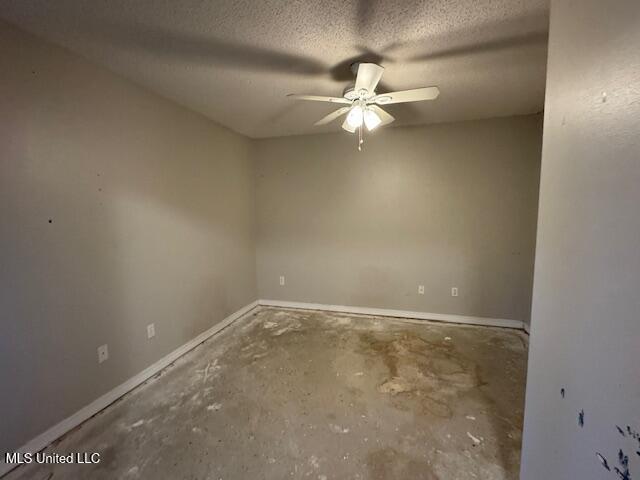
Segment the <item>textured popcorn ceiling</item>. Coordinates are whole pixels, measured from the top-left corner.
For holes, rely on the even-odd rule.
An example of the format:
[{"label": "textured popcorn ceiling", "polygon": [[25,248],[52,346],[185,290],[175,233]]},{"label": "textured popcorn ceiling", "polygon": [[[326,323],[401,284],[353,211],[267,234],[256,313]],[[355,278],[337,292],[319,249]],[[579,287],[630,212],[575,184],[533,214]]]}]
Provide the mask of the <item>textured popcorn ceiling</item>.
[{"label": "textured popcorn ceiling", "polygon": [[532,113],[543,109],[548,21],[548,0],[200,0],[6,0],[0,3],[0,17],[77,53],[241,133],[255,138],[337,130],[340,123],[314,128],[313,122],[334,109],[335,105],[293,101],[284,97],[288,93],[339,95],[352,78],[348,64],[357,59],[379,62],[386,69],[379,91],[438,85],[442,93],[436,101],[384,107],[398,119],[394,125],[429,123]]}]

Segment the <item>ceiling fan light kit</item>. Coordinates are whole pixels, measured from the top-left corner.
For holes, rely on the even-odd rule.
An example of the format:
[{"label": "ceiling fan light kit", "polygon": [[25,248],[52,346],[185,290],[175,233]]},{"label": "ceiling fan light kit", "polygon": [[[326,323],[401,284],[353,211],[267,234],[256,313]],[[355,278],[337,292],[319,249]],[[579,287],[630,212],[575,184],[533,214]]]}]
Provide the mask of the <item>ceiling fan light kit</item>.
[{"label": "ceiling fan light kit", "polygon": [[363,120],[363,108],[359,105],[354,105],[350,110],[347,116],[347,121],[350,127],[354,129],[361,127]]},{"label": "ceiling fan light kit", "polygon": [[358,149],[362,150],[363,138],[363,125],[368,132],[392,122],[396,119],[378,105],[433,100],[439,96],[439,87],[425,87],[408,90],[376,94],[375,90],[385,69],[377,64],[369,63],[356,63],[351,66],[356,77],[355,84],[346,88],[342,97],[333,97],[310,95],[289,94],[288,96],[296,100],[317,101],[344,104],[348,105],[330,113],[315,123],[315,125],[325,125],[347,114],[342,126],[345,131],[352,133],[358,132]]}]

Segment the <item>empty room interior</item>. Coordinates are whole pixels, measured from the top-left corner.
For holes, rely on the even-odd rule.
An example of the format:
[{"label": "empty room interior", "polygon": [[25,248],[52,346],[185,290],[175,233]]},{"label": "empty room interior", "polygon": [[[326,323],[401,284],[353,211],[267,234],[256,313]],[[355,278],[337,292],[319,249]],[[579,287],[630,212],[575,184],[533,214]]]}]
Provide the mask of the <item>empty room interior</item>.
[{"label": "empty room interior", "polygon": [[2,480],[113,479],[222,479],[640,480],[640,3],[636,0],[322,0],[193,0],[157,1],[5,0],[0,5],[0,472]]}]

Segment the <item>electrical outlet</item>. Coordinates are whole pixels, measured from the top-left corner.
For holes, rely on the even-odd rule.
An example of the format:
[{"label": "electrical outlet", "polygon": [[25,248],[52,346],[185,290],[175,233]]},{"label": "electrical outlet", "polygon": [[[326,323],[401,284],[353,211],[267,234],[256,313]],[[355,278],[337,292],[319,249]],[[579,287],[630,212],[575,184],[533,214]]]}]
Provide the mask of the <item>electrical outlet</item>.
[{"label": "electrical outlet", "polygon": [[458,297],[458,287],[452,287],[451,290],[451,296],[454,297]]},{"label": "electrical outlet", "polygon": [[152,324],[147,325],[147,336],[149,340],[155,336],[155,326],[152,322]]},{"label": "electrical outlet", "polygon": [[418,292],[420,295],[424,295],[425,291],[424,285],[419,285],[418,288]]},{"label": "electrical outlet", "polygon": [[108,347],[107,343],[103,345],[99,346],[97,350],[98,356],[98,361],[99,363],[103,363],[104,361],[108,360],[109,356]]},{"label": "electrical outlet", "polygon": [[284,276],[280,276],[279,278],[279,282],[280,286],[284,286],[285,284],[285,278]]}]

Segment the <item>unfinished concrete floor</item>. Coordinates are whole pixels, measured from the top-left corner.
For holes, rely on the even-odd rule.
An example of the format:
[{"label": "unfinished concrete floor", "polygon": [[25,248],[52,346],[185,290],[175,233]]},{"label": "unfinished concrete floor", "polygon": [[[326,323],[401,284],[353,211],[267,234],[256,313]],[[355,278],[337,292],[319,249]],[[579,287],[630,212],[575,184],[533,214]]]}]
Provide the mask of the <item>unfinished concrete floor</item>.
[{"label": "unfinished concrete floor", "polygon": [[103,461],[96,465],[27,465],[13,471],[7,479],[265,479],[450,479],[518,479],[527,347],[527,335],[511,330],[295,310],[264,309],[238,322],[189,353],[167,369],[49,447],[48,452],[100,452]]}]

